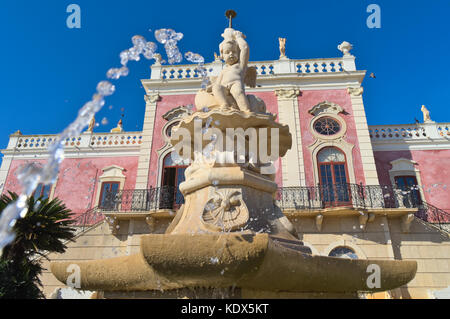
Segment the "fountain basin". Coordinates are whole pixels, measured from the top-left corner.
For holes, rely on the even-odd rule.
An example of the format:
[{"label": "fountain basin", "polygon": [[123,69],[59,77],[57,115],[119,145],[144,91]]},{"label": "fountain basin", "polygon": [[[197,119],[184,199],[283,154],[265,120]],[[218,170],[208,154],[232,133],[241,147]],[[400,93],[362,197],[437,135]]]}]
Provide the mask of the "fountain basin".
[{"label": "fountain basin", "polygon": [[[414,261],[380,260],[355,260],[311,255],[300,241],[283,239],[267,234],[249,233],[233,233],[144,235],[141,240],[141,250],[139,254],[111,259],[79,262],[51,262],[51,270],[57,279],[65,284],[70,274],[67,270],[69,265],[77,264],[81,271],[81,289],[86,290],[117,291],[139,291],[168,290],[193,287],[213,287],[222,288],[234,286],[240,288],[269,291],[300,292],[322,292],[347,293],[364,291],[371,292],[391,290],[404,285],[414,278],[418,264]],[[369,288],[366,280],[371,274],[368,270],[368,265],[377,264],[380,270],[380,287]]]}]

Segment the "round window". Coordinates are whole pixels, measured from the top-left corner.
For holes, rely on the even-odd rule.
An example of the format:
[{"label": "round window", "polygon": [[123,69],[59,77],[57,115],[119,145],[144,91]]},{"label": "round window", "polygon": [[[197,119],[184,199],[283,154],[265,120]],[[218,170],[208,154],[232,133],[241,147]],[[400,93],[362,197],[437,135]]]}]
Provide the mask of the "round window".
[{"label": "round window", "polygon": [[358,259],[358,257],[353,250],[347,247],[344,247],[340,246],[342,247],[337,247],[332,250],[329,254],[330,257],[334,257],[352,259]]},{"label": "round window", "polygon": [[322,117],[315,122],[313,126],[315,131],[320,134],[323,135],[329,136],[337,134],[341,129],[339,122],[334,119],[330,117]]}]

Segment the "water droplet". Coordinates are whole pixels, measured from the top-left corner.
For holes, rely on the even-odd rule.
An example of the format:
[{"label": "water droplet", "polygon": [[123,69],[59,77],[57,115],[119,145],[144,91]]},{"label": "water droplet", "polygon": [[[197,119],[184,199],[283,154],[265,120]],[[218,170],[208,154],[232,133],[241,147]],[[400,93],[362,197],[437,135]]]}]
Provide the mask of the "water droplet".
[{"label": "water droplet", "polygon": [[107,118],[105,117],[104,117],[101,122],[102,125],[107,125],[109,122]]},{"label": "water droplet", "polygon": [[104,96],[108,96],[112,95],[115,91],[115,86],[110,83],[111,82],[106,81],[102,81],[98,83],[97,87],[97,91],[100,95]]},{"label": "water droplet", "polygon": [[196,63],[204,63],[205,60],[204,59],[201,55],[188,51],[185,55],[185,59],[191,62]]},{"label": "water droplet", "polygon": [[128,76],[129,72],[129,69],[125,66],[124,66],[120,68],[111,68],[107,73],[107,78],[112,79],[118,79],[123,76]]}]

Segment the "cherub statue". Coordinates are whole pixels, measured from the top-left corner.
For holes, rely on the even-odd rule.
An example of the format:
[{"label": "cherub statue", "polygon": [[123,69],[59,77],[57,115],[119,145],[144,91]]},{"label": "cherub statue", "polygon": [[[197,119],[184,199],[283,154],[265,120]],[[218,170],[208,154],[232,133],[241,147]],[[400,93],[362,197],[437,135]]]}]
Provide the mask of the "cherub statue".
[{"label": "cherub statue", "polygon": [[205,90],[201,90],[196,94],[195,104],[198,109],[206,108],[218,108],[224,111],[229,110],[239,110],[248,113],[266,113],[266,107],[264,101],[253,95],[245,95],[245,85],[252,87],[256,87],[256,79],[257,73],[255,67],[248,67],[249,57],[249,48],[244,36],[241,32],[228,27],[221,36],[225,39],[219,46],[220,52],[220,58],[225,61],[225,66],[218,77],[210,77],[210,84]]},{"label": "cherub statue", "polygon": [[214,95],[219,102],[221,107],[225,109],[232,107],[227,95],[231,95],[240,110],[246,112],[251,112],[250,109],[249,102],[245,94],[244,84],[249,60],[249,48],[244,35],[240,32],[227,27],[223,35],[224,40],[220,45],[220,54],[226,65],[218,77],[212,85],[212,91]]}]

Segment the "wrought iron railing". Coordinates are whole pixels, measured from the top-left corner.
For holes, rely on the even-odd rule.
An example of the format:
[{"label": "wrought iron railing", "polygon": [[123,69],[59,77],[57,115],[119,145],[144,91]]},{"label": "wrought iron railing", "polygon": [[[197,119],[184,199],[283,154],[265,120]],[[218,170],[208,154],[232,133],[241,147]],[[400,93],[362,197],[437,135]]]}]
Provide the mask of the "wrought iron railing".
[{"label": "wrought iron railing", "polygon": [[[444,230],[448,229],[450,222],[450,214],[422,200],[420,195],[420,191],[418,187],[400,188],[390,185],[368,185],[346,184],[336,184],[302,187],[289,187],[279,188],[275,195],[275,204],[283,210],[313,210],[336,207],[348,207],[358,209],[413,208],[417,208],[416,216],[422,220],[432,224]],[[154,211],[166,209],[176,209],[184,203],[184,198],[177,188],[170,186],[157,187],[159,188],[124,190],[114,193],[108,193],[98,208],[98,212],[135,212]],[[84,218],[91,218],[89,214]]]},{"label": "wrought iron railing", "polygon": [[84,213],[76,217],[75,217],[74,221],[71,225],[71,227],[75,229],[75,234],[77,235],[87,230],[101,222],[105,219],[105,217],[102,213],[98,208],[99,207],[95,207],[91,209],[90,209]]},{"label": "wrought iron railing", "polygon": [[422,202],[417,213],[416,212],[416,217],[448,233],[450,233],[450,213],[447,212],[435,206],[425,202]]},{"label": "wrought iron railing", "polygon": [[102,211],[119,211],[128,212],[151,211],[165,209],[173,209],[178,207],[185,202],[183,197],[177,188],[170,186],[164,186],[162,187],[146,189],[124,190],[114,193],[110,193],[106,194],[105,198],[98,208]]},{"label": "wrought iron railing", "polygon": [[368,186],[353,184],[336,184],[332,185],[324,185],[305,187],[291,187],[279,188],[274,200],[278,206],[283,209],[295,209],[312,210],[333,207],[337,207],[350,206],[356,208],[410,208],[419,207],[421,201],[418,189],[402,189],[391,186],[373,185]]}]

